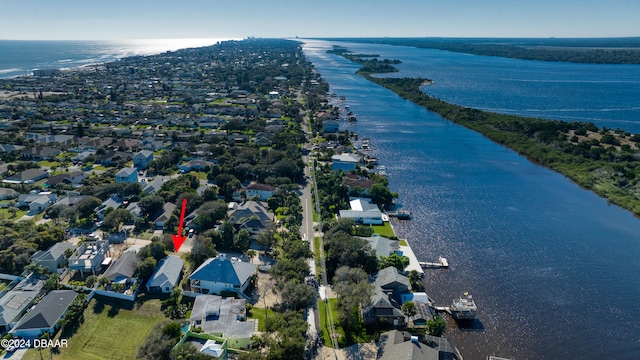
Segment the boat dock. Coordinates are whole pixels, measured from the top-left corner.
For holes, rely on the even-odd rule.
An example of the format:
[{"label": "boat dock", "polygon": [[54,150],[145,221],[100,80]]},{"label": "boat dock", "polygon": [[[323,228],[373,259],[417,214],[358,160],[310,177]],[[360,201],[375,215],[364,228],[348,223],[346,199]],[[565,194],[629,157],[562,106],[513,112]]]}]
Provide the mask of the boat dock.
[{"label": "boat dock", "polygon": [[451,311],[450,307],[446,306],[433,306],[433,309],[436,311],[445,312],[451,315]]},{"label": "boat dock", "polygon": [[405,210],[400,210],[402,211],[395,211],[387,212],[386,214],[391,217],[395,217],[400,220],[408,220],[411,218],[411,214],[409,211]]},{"label": "boat dock", "polygon": [[419,265],[423,268],[448,268],[449,266],[448,261],[447,259],[443,257],[439,257],[438,262],[419,262]]}]

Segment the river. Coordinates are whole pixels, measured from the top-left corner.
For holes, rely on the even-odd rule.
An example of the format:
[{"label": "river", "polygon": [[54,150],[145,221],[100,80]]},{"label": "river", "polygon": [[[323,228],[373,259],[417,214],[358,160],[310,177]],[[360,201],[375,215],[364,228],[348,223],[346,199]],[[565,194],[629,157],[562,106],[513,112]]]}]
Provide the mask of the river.
[{"label": "river", "polygon": [[[346,96],[346,102],[358,117],[358,122],[343,127],[370,139],[380,163],[386,166],[391,189],[398,192],[400,205],[414,214],[411,221],[394,223],[398,236],[408,239],[419,259],[429,261],[441,256],[447,257],[451,266],[449,270],[427,270],[425,280],[428,294],[439,305],[447,305],[464,291],[470,291],[478,306],[478,321],[471,326],[460,327],[449,317],[447,333],[466,359],[483,359],[488,355],[525,359],[600,359],[605,358],[640,359],[640,325],[635,311],[640,304],[640,222],[628,212],[579,187],[563,176],[531,163],[522,156],[485,138],[479,134],[454,124],[354,74],[358,65],[326,52],[334,43],[305,40],[305,53],[337,96]],[[627,90],[629,83],[617,84],[611,77],[632,83],[640,78],[640,67],[564,64],[485,57],[434,50],[381,45],[340,43],[357,53],[377,54],[402,61],[396,76],[418,76],[436,80],[426,89],[429,93],[449,101],[485,109],[508,109],[509,113],[541,116],[551,118],[577,110],[569,117],[638,133],[638,88]],[[586,77],[605,85],[590,98],[581,98]],[[534,101],[515,101],[526,98],[528,93],[553,100],[555,112]],[[499,89],[504,79],[515,79],[523,88]],[[505,94],[514,94],[513,99],[503,102]],[[582,104],[589,104],[592,110],[585,112]],[[571,72],[570,82],[564,77]]]}]

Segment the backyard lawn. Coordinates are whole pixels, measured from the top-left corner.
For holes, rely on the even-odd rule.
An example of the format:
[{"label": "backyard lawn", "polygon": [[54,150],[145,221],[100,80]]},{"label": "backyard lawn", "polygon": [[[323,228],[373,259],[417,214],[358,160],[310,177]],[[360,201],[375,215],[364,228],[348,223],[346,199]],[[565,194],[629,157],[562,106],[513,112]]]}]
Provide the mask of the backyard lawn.
[{"label": "backyard lawn", "polygon": [[375,233],[379,235],[387,238],[391,238],[396,236],[389,222],[384,222],[383,225],[372,225],[374,232]]},{"label": "backyard lawn", "polygon": [[[130,302],[96,297],[89,304],[84,313],[84,321],[78,328],[75,333],[68,338],[68,347],[60,349],[60,354],[53,354],[53,359],[67,360],[84,359],[135,359],[138,347],[157,323],[166,320],[160,308],[160,300],[154,299],[145,301],[141,304],[134,305]],[[30,349],[22,359],[29,360],[40,360],[40,355],[36,349]],[[64,335],[60,339],[65,339]]]}]

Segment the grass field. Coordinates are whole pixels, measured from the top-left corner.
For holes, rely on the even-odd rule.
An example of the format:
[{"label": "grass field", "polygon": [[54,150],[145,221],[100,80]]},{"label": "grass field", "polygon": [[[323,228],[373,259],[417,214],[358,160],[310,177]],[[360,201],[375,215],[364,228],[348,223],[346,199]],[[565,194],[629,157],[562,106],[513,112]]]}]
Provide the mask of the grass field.
[{"label": "grass field", "polygon": [[[59,354],[53,354],[53,359],[67,360],[84,359],[90,360],[107,359],[135,359],[138,347],[157,323],[166,320],[160,308],[160,300],[154,299],[148,300],[140,304],[133,304],[129,302],[98,297],[92,300],[84,312],[84,321],[79,327],[74,334],[68,337],[68,347],[61,349]],[[30,349],[22,359],[29,360],[37,360],[41,358],[37,350]]]},{"label": "grass field", "polygon": [[265,331],[265,320],[264,322],[265,317],[271,315],[272,317],[274,313],[273,310],[254,307],[252,307],[250,311],[250,314],[249,319],[254,319],[258,321],[258,331]]},{"label": "grass field", "polygon": [[375,233],[379,235],[387,238],[391,238],[396,236],[389,222],[384,222],[383,225],[372,225],[374,232]]}]

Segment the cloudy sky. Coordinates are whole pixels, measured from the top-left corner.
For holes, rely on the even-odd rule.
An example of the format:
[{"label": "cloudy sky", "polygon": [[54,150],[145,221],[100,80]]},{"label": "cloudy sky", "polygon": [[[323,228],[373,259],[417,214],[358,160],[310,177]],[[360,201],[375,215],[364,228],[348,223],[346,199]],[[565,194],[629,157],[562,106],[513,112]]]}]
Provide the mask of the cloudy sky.
[{"label": "cloudy sky", "polygon": [[0,0],[0,39],[87,40],[168,38],[241,38],[249,36],[264,37],[425,37],[434,36],[457,37],[597,37],[640,36],[640,0],[410,0],[313,0],[246,0],[242,1],[192,0],[169,1],[157,0],[109,0],[105,1],[89,0]]}]

